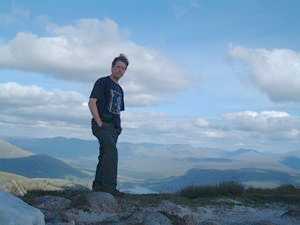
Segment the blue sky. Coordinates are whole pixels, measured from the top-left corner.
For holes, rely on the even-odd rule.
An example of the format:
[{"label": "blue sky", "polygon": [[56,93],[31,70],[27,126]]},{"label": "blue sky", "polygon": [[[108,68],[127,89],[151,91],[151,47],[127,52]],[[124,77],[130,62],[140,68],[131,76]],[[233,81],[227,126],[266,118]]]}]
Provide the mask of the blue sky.
[{"label": "blue sky", "polygon": [[96,79],[109,73],[109,64],[113,56],[121,52],[127,54],[131,63],[122,82],[126,93],[126,112],[122,115],[124,131],[120,140],[136,142],[183,143],[233,149],[242,147],[281,151],[290,151],[299,149],[300,125],[300,44],[298,40],[300,35],[298,10],[300,6],[299,1],[197,1],[191,1],[57,1],[0,1],[0,86],[0,101],[2,106],[0,112],[0,136],[26,136],[30,137],[61,136],[92,139],[89,129],[89,114],[86,105],[91,87]]}]

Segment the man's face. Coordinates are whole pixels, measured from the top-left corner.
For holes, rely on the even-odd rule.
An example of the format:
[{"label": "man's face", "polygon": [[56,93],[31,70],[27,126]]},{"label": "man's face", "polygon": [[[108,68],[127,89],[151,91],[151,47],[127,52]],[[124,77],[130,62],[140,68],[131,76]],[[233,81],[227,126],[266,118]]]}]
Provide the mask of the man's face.
[{"label": "man's face", "polygon": [[115,65],[113,66],[111,70],[112,74],[112,76],[118,80],[122,77],[126,70],[126,64],[120,61],[117,61]]}]

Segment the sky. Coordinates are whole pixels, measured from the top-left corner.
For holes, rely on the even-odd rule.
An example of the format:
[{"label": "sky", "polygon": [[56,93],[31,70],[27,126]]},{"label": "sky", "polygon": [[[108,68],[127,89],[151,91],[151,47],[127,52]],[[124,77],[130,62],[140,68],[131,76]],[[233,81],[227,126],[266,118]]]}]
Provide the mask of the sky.
[{"label": "sky", "polygon": [[299,1],[293,0],[203,1],[199,0],[125,1],[58,1],[52,0],[38,1],[2,0],[0,7],[0,138],[21,137],[38,138],[59,136],[86,139],[93,139],[90,128],[91,117],[87,104],[92,87],[97,79],[110,74],[111,60],[122,52],[128,56],[130,64],[120,83],[125,93],[125,110],[122,114],[122,132],[119,142],[145,142],[171,144],[176,143],[230,150],[241,148],[251,148],[263,151],[282,152],[300,150],[300,28]]}]

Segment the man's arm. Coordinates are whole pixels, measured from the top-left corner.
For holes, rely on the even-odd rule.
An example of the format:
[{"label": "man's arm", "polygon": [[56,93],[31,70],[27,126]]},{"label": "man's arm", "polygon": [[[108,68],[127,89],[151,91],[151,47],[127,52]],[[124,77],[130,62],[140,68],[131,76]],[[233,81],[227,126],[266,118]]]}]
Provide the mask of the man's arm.
[{"label": "man's arm", "polygon": [[94,119],[100,128],[103,124],[103,123],[100,117],[96,103],[97,102],[97,98],[90,98],[88,105],[91,113]]}]

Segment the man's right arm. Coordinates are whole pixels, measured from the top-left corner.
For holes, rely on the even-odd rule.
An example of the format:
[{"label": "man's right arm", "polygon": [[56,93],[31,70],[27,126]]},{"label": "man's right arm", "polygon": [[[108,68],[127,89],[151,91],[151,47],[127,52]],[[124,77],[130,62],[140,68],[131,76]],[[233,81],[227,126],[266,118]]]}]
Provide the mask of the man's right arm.
[{"label": "man's right arm", "polygon": [[97,105],[96,103],[98,99],[96,98],[90,98],[88,105],[91,113],[94,119],[98,125],[100,127],[101,127],[103,123],[100,117],[98,110]]}]

